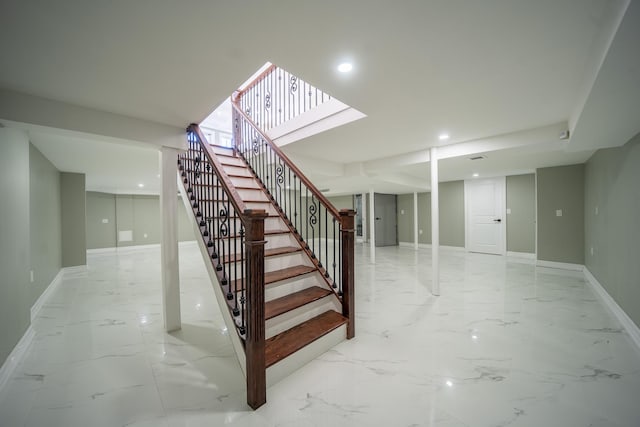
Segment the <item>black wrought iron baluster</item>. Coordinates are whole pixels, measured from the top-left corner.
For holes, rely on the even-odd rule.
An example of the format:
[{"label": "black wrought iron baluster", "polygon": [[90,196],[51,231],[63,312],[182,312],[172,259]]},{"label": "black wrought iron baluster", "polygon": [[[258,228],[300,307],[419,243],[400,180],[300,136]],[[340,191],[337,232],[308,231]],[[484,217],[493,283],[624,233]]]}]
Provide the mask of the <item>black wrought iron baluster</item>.
[{"label": "black wrought iron baluster", "polygon": [[276,200],[279,207],[282,212],[283,201],[282,196],[282,192],[284,180],[284,167],[282,163],[278,162],[276,169],[276,177],[277,195]]},{"label": "black wrought iron baluster", "polygon": [[223,237],[221,234],[220,224],[221,220],[220,213],[222,206],[220,180],[218,176],[218,180],[216,188],[216,204],[215,202],[216,209],[214,212],[214,223],[216,231],[216,244],[217,260],[216,271],[219,272],[223,270],[222,262],[224,261],[222,251]]},{"label": "black wrought iron baluster", "polygon": [[[244,242],[245,235],[245,231],[244,226],[245,225],[241,224],[240,235],[240,267],[241,265],[240,280],[236,280],[236,294],[240,294],[240,307],[241,323],[244,328],[244,326],[246,317],[244,299],[244,294],[246,293],[247,287],[245,269],[245,240]],[[238,290],[238,281],[240,283],[240,287]]]},{"label": "black wrought iron baluster", "polygon": [[231,280],[233,280],[231,273],[233,271],[231,267],[233,259],[233,254],[231,251],[231,240],[235,239],[232,234],[231,219],[232,221],[231,211],[230,198],[227,194],[226,214],[227,213],[227,247],[227,257],[226,259],[228,263],[227,266],[227,282],[229,285],[228,291],[233,297],[233,293],[231,290]]},{"label": "black wrought iron baluster", "polygon": [[308,210],[309,216],[309,224],[311,228],[311,234],[312,258],[316,257],[315,251],[316,253],[316,232],[315,227],[317,223],[317,213],[318,215],[315,196],[312,193],[311,200],[311,205]]},{"label": "black wrought iron baluster", "polygon": [[233,311],[233,315],[236,316],[242,315],[244,318],[244,306],[240,305],[239,302],[238,295],[243,292],[245,292],[244,281],[244,224],[240,223],[240,231],[239,235],[240,243],[240,251],[236,253],[236,263],[240,263],[240,276],[236,277],[236,281],[234,283],[234,290],[236,297],[234,303]]},{"label": "black wrought iron baluster", "polygon": [[285,187],[286,188],[287,202],[287,217],[289,226],[293,226],[292,219],[292,211],[291,213],[292,208],[291,187],[291,170],[288,166],[287,168],[288,174],[288,178],[287,183]]},{"label": "black wrought iron baluster", "polygon": [[339,281],[339,294],[341,297],[343,293],[342,272],[343,267],[344,269],[342,254],[342,225],[343,224],[339,223],[338,232],[338,264],[339,268],[337,280]]},{"label": "black wrought iron baluster", "polygon": [[336,260],[336,219],[334,216],[333,221],[333,261],[332,265],[333,269],[333,285],[332,285],[334,289],[337,288],[336,279],[337,281],[336,270],[337,265]]},{"label": "black wrought iron baluster", "polygon": [[241,313],[240,320],[240,324],[238,328],[238,332],[243,336],[247,331],[247,315],[246,304],[247,300],[244,296],[247,294],[247,290],[251,284],[246,278],[251,276],[251,260],[245,257],[245,270],[247,273],[243,282],[242,292],[240,294],[240,309]]},{"label": "black wrought iron baluster", "polygon": [[329,237],[328,226],[328,214],[329,212],[327,207],[325,207],[325,230],[324,234],[325,242],[325,272],[327,271],[328,267],[329,258],[328,251],[328,241]]},{"label": "black wrought iron baluster", "polygon": [[309,204],[308,189],[305,185],[305,203],[306,207],[305,211],[307,216],[306,225],[306,230],[305,234],[306,246],[305,244],[306,249],[309,249]]},{"label": "black wrought iron baluster", "polygon": [[[228,211],[225,210],[226,206],[226,195],[223,193],[223,199],[220,204],[220,211],[218,212],[219,218],[219,234],[221,238],[221,251],[219,256],[222,260],[222,266],[223,264],[221,284],[223,286],[227,286],[229,282],[228,268],[228,261],[229,261],[227,248],[225,242],[229,240]],[[226,299],[229,300],[233,299],[233,294],[231,291],[231,285],[227,289]]]}]

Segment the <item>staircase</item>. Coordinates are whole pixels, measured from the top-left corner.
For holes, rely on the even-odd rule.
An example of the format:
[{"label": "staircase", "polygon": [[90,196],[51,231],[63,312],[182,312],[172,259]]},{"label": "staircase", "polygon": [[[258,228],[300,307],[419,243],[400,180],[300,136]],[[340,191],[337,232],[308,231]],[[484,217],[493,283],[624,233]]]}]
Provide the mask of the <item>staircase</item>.
[{"label": "staircase", "polygon": [[337,211],[239,106],[239,93],[234,101],[235,144],[232,148],[210,145],[196,124],[187,129],[189,148],[178,160],[182,198],[192,215],[194,228],[201,237],[198,242],[235,350],[247,379],[247,403],[254,409],[266,403],[266,388],[344,340],[354,337],[353,291],[354,283],[354,210]]},{"label": "staircase", "polygon": [[[266,324],[265,363],[267,369],[304,347],[347,323],[347,319],[342,314],[341,304],[336,295],[323,279],[318,268],[304,251],[298,239],[282,217],[277,208],[257,178],[241,157],[234,155],[234,149],[211,145],[212,149],[246,206],[252,209],[263,209],[267,214],[264,224],[264,233],[266,242],[264,254],[265,268],[264,280],[265,288],[265,316]],[[231,263],[236,261],[234,256],[227,256],[224,262]],[[342,331],[342,337],[346,336],[346,332]]]}]

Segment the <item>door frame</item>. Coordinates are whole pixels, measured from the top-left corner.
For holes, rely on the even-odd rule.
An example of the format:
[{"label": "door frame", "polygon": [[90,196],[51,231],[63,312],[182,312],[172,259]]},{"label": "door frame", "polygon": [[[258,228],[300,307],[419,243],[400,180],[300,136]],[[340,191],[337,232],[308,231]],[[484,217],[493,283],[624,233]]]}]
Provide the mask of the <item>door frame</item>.
[{"label": "door frame", "polygon": [[507,220],[506,211],[506,176],[497,176],[497,177],[475,178],[477,179],[464,180],[464,198],[465,232],[465,251],[470,253],[469,244],[470,217],[469,206],[469,183],[479,182],[483,180],[493,180],[497,182],[502,192],[502,197],[500,201],[501,204],[499,209],[501,218],[500,226],[502,234],[501,251],[499,255],[506,256],[507,252],[507,247],[506,224]]}]

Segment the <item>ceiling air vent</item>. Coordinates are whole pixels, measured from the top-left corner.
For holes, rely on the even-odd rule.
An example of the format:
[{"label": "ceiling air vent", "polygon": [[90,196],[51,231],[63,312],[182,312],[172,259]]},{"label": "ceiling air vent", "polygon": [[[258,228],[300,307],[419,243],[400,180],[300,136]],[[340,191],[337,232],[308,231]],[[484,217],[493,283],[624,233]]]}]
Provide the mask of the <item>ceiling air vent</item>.
[{"label": "ceiling air vent", "polygon": [[479,156],[470,157],[470,160],[478,160],[485,159],[486,157],[481,155]]},{"label": "ceiling air vent", "polygon": [[326,189],[320,189],[320,192],[323,193],[329,192],[331,190],[328,188],[324,188]]}]

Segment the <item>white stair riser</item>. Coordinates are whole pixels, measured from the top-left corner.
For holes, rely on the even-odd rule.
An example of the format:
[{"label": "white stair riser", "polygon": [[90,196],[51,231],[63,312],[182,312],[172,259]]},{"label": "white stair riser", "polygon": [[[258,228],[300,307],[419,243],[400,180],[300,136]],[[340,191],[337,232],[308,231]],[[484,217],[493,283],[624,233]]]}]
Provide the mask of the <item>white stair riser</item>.
[{"label": "white stair riser", "polygon": [[253,173],[248,168],[244,167],[225,165],[224,168],[225,172],[230,175],[237,175],[241,176],[252,177],[253,179]]},{"label": "white stair riser", "polygon": [[[285,254],[267,257],[265,259],[265,272],[271,272],[282,269],[301,265],[312,266],[312,262],[301,252],[295,252],[293,253]],[[232,269],[237,268],[239,271],[241,267],[241,261],[236,261],[238,262],[229,263],[229,267]]]},{"label": "white stair riser", "polygon": [[320,338],[306,346],[297,352],[273,365],[267,369],[266,377],[267,387],[274,385],[279,381],[285,378],[295,371],[339,344],[346,339],[346,325],[342,325]]},{"label": "white stair riser", "polygon": [[312,286],[327,287],[326,283],[320,274],[316,272],[284,280],[266,285],[265,290],[265,299],[267,301],[285,296],[298,291],[308,288]]},{"label": "white stair riser", "polygon": [[295,326],[321,314],[329,310],[333,310],[341,313],[341,307],[334,295],[329,295],[323,298],[282,314],[266,321],[265,328],[266,339],[270,338]]}]

